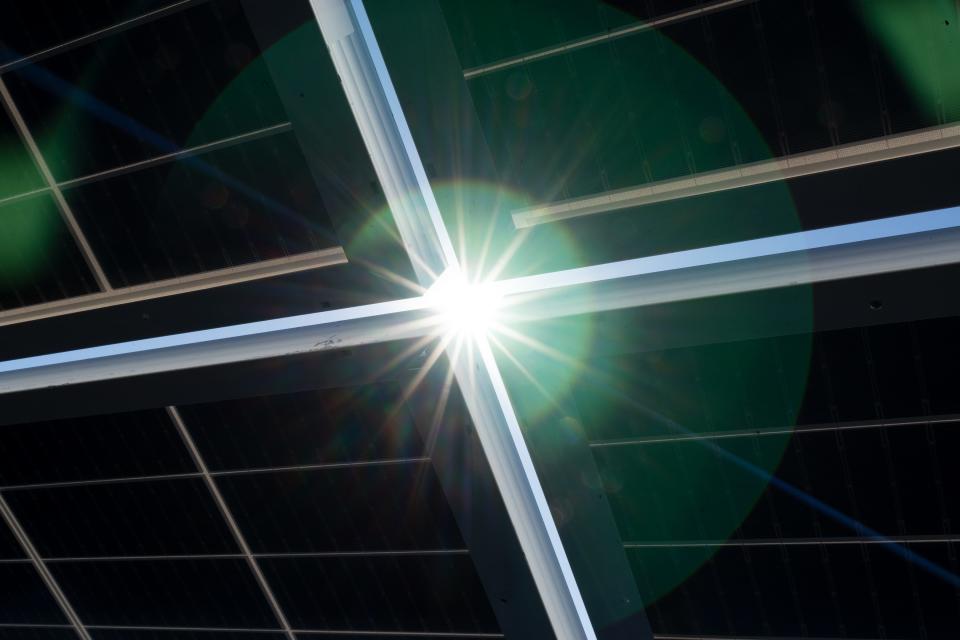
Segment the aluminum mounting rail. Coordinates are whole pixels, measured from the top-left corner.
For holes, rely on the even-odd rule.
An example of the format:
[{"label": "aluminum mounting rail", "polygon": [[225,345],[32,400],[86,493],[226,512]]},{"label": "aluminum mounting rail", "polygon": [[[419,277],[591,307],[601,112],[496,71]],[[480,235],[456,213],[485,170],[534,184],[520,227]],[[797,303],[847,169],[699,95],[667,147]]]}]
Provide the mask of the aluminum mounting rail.
[{"label": "aluminum mounting rail", "polygon": [[[960,263],[960,207],[777,236],[500,281],[491,285],[501,297],[502,323],[516,323],[650,305]],[[440,319],[426,296],[75,350],[0,362],[0,394],[8,393],[350,347],[444,334]]]},{"label": "aluminum mounting rail", "polygon": [[960,147],[960,123],[925,129],[799,154],[625,188],[604,193],[537,205],[512,211],[515,228],[524,228],[563,220],[647,205],[795,178]]},{"label": "aluminum mounting rail", "polygon": [[0,327],[15,324],[170,296],[269,278],[347,263],[347,257],[340,246],[288,256],[166,279],[79,296],[61,299],[39,304],[0,311]]},{"label": "aluminum mounting rail", "polygon": [[[460,272],[458,260],[371,25],[361,0],[311,0],[319,26],[418,280],[426,290],[445,272],[455,276]],[[485,336],[468,337],[466,349],[455,343],[446,348],[452,368],[555,636],[562,640],[595,640],[596,635],[554,520],[495,359]]]}]

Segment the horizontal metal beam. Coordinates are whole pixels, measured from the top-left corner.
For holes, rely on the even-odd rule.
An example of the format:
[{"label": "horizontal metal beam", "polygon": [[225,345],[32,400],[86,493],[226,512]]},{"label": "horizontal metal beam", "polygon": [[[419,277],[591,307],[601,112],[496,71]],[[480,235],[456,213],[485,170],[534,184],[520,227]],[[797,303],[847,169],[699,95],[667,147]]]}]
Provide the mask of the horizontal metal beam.
[{"label": "horizontal metal beam", "polygon": [[389,341],[421,337],[435,330],[440,320],[421,297],[349,308],[126,342],[10,361],[0,364],[0,393],[52,387],[253,360],[351,347]]},{"label": "horizontal metal beam", "polygon": [[512,57],[488,64],[464,70],[464,78],[470,79],[505,69],[523,65],[628,36],[682,22],[746,4],[757,0],[719,0],[685,10],[614,29],[599,34],[577,39],[558,45]]},{"label": "horizontal metal beam", "polygon": [[702,248],[508,280],[498,283],[508,304],[502,313],[504,322],[520,322],[720,296],[951,264],[960,262],[960,206],[926,213],[913,214]]},{"label": "horizontal metal beam", "polygon": [[[960,262],[960,207],[859,223],[501,281],[490,285],[502,293],[501,321],[508,324],[687,300],[949,264]],[[0,393],[6,393],[334,349],[412,338],[438,337],[443,331],[441,319],[426,297],[408,299],[212,329],[0,362]]]},{"label": "horizontal metal beam", "polygon": [[340,246],[184,276],[125,287],[18,308],[0,311],[0,327],[15,324],[159,298],[280,276],[303,271],[333,266],[347,263],[346,255]]},{"label": "horizontal metal beam", "polygon": [[713,171],[577,198],[518,209],[513,212],[514,225],[519,229],[580,217],[779,181],[960,147],[960,124],[953,124],[875,139]]}]

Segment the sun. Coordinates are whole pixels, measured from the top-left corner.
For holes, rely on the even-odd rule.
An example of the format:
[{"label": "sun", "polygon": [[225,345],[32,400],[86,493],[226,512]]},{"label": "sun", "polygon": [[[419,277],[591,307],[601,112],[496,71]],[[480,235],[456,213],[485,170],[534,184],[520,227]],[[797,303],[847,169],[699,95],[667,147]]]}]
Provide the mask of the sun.
[{"label": "sun", "polygon": [[425,293],[426,299],[438,313],[445,332],[452,335],[480,337],[486,335],[495,323],[503,298],[490,283],[471,283],[462,271],[455,267],[449,267]]}]

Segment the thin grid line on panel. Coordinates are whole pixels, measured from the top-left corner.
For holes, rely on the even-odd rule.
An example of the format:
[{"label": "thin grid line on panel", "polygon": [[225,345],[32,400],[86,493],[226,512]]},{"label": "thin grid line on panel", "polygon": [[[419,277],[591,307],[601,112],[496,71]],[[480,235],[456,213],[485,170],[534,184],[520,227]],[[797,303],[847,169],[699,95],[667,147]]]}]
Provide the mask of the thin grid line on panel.
[{"label": "thin grid line on panel", "polygon": [[960,429],[960,415],[950,414],[944,415],[862,421],[773,427],[769,428],[750,428],[709,432],[640,436],[591,441],[589,445],[594,448],[644,445],[686,441],[711,440],[764,436],[827,432],[836,432],[906,426],[920,426],[956,423]]},{"label": "thin grid line on panel", "polygon": [[[890,536],[882,540],[862,536],[761,539],[697,540],[642,541],[625,541],[623,547],[629,549],[686,548],[724,548],[818,546],[834,546],[872,544],[883,544],[890,541],[905,545],[916,544],[960,544],[960,535],[950,534],[934,534],[930,535],[912,535]],[[376,557],[408,557],[469,555],[469,549],[464,548],[442,549],[390,550],[307,552],[251,553],[252,558],[259,559],[355,558]],[[184,554],[128,556],[37,557],[44,563],[116,562],[196,560],[225,560],[246,559],[246,555],[242,553],[221,554]],[[0,564],[20,564],[32,562],[31,558],[0,558]]]},{"label": "thin grid line on panel", "polygon": [[[302,634],[347,636],[366,637],[399,637],[448,638],[502,638],[504,634],[494,633],[408,631],[347,630],[333,629],[311,629],[293,629],[293,633]],[[257,633],[270,632],[280,634],[277,629],[242,628],[188,627],[119,626],[111,626],[91,625],[91,629],[100,630],[157,631]]]},{"label": "thin grid line on panel", "polygon": [[245,559],[273,613],[289,640],[296,640],[288,620],[250,548],[231,511],[222,495],[201,454],[187,428],[178,410],[173,406],[168,406],[166,410],[201,474],[228,527],[232,534],[235,541],[242,551]]},{"label": "thin grid line on panel", "polygon": [[0,514],[43,581],[47,589],[81,640],[92,640],[86,628],[54,577],[47,567],[37,550],[2,494],[0,494]]},{"label": "thin grid line on panel", "polygon": [[936,534],[932,535],[909,535],[887,536],[883,539],[862,536],[759,539],[700,540],[644,541],[624,541],[624,549],[672,548],[765,547],[778,548],[796,546],[883,544],[890,541],[902,544],[951,544],[960,543],[960,536]]},{"label": "thin grid line on panel", "polygon": [[6,85],[4,79],[0,76],[0,98],[30,156],[54,200],[60,214],[83,257],[100,291],[109,291],[113,288],[76,217],[58,185],[27,124]]},{"label": "thin grid line on panel", "polygon": [[[422,464],[430,462],[430,457],[418,457],[381,459],[309,464],[225,470],[208,472],[213,478],[256,474],[298,471],[310,471],[345,468],[369,467],[404,464]],[[72,480],[19,484],[0,486],[0,491],[11,491],[108,484],[160,480],[171,480],[204,477],[202,472],[182,472],[176,473],[139,476],[126,476],[113,478]]]},{"label": "thin grid line on panel", "polygon": [[138,16],[114,24],[78,37],[52,46],[37,52],[25,55],[13,60],[0,64],[0,74],[25,66],[104,38],[150,22],[193,5],[203,3],[209,0],[180,0]]},{"label": "thin grid line on panel", "polygon": [[[405,637],[478,639],[483,638],[504,638],[503,633],[475,632],[384,631],[370,630],[346,630],[299,628],[292,631],[298,634],[327,635],[367,637]],[[246,633],[271,633],[279,635],[283,632],[275,629],[236,627],[203,627],[169,626],[89,625],[88,629],[95,630],[125,631],[192,632]],[[71,625],[57,624],[38,624],[0,623],[0,628],[23,629],[71,629]]]},{"label": "thin grid line on panel", "polygon": [[[130,163],[118,165],[104,170],[56,182],[55,186],[62,190],[90,184],[140,170],[157,166],[210,152],[224,149],[247,142],[292,131],[292,122],[285,121],[257,129],[181,149]],[[38,195],[51,192],[50,185],[0,198],[0,206]]]},{"label": "thin grid line on panel", "polygon": [[[412,557],[462,555],[469,555],[469,548],[451,548],[449,549],[421,549],[340,551],[252,553],[251,556],[256,559],[298,559],[323,558]],[[39,558],[45,563],[115,562],[160,561],[197,560],[227,560],[246,559],[247,555],[243,553],[213,553],[211,554],[170,554],[103,556],[56,556]],[[0,564],[20,564],[30,562],[30,558],[2,558]]]},{"label": "thin grid line on panel", "polygon": [[710,3],[706,3],[694,8],[667,15],[652,18],[633,24],[535,51],[528,52],[476,67],[463,70],[464,79],[469,79],[551,57],[568,53],[583,48],[689,20],[736,7],[757,0],[721,0]]}]

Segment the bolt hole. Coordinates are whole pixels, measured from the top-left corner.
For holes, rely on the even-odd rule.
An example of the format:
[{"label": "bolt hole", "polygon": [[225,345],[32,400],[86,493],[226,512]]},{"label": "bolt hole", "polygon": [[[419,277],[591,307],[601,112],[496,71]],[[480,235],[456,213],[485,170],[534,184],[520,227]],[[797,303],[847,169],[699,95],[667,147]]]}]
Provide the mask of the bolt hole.
[{"label": "bolt hole", "polygon": [[879,310],[883,308],[883,301],[879,299],[875,299],[870,301],[869,306],[870,309],[875,311]]}]

